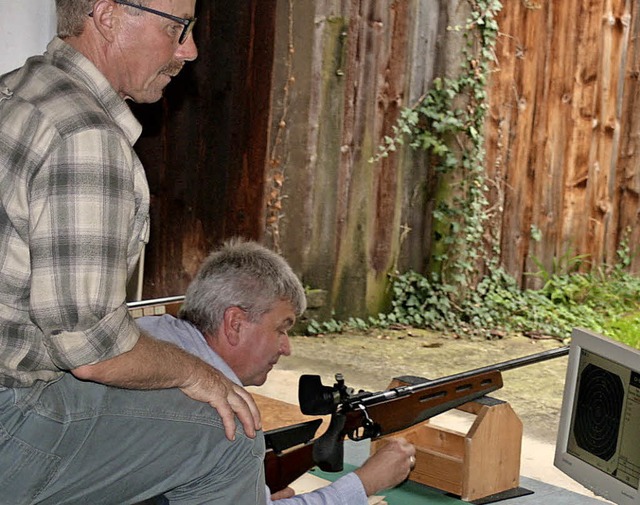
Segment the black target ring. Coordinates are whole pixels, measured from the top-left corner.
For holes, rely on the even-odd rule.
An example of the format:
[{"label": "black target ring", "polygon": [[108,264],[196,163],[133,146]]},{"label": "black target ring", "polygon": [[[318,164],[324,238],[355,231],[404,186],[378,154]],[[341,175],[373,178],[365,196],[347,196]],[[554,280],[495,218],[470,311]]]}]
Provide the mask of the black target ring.
[{"label": "black target ring", "polygon": [[600,459],[607,461],[615,454],[624,398],[624,389],[620,376],[590,363],[585,367],[580,376],[579,389],[575,413],[573,431],[577,445]]}]

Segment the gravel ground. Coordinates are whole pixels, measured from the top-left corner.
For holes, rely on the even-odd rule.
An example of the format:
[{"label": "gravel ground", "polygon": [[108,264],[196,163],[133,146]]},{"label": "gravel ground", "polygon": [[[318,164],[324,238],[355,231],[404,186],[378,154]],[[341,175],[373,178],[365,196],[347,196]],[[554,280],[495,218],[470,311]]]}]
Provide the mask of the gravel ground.
[{"label": "gravel ground", "polygon": [[[393,377],[412,375],[433,379],[560,347],[564,344],[554,340],[534,340],[519,335],[492,340],[482,339],[448,339],[437,334],[417,330],[405,331],[395,330],[383,333],[334,335],[311,337],[292,337],[293,356],[282,359],[278,367],[284,370],[300,370],[321,375],[325,384],[332,385],[335,372],[343,373],[347,385],[359,389],[374,391],[385,389]],[[567,362],[567,357],[563,356],[546,361],[503,372],[504,387],[491,395],[509,403],[523,421],[526,434],[545,442],[555,442]]]}]

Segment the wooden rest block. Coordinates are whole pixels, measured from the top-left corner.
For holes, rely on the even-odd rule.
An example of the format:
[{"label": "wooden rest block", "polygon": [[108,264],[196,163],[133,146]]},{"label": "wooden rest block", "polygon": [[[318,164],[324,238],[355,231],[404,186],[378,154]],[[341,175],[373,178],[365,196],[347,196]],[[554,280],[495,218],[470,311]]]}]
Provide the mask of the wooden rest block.
[{"label": "wooden rest block", "polygon": [[[471,501],[516,488],[519,484],[522,431],[522,423],[508,403],[488,397],[483,398],[463,405],[457,408],[476,416],[468,432],[464,433],[446,428],[433,426],[428,421],[389,436],[394,437],[402,436],[416,446],[416,465],[408,479],[457,495],[464,501]],[[385,437],[372,443],[371,453],[376,451],[384,441]]]}]

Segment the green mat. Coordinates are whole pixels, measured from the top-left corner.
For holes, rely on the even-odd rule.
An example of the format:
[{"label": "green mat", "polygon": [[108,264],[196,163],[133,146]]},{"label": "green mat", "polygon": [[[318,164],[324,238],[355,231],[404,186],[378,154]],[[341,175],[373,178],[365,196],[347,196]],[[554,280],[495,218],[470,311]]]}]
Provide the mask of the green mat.
[{"label": "green mat", "polygon": [[[428,487],[421,484],[410,481],[406,481],[398,487],[380,492],[379,494],[385,496],[385,500],[390,505],[429,505],[452,504],[460,505],[462,503],[466,503],[458,499],[446,495],[441,492]],[[353,471],[356,467],[345,464],[343,472],[331,473],[333,472],[324,472],[316,468],[309,473],[330,481],[334,481],[346,473]]]}]

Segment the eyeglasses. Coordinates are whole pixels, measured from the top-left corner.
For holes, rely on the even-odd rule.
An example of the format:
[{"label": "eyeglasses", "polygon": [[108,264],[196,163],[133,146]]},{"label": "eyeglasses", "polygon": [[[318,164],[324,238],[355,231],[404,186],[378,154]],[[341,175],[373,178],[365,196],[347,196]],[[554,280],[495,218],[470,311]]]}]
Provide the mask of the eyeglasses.
[{"label": "eyeglasses", "polygon": [[181,18],[164,12],[128,2],[123,0],[114,0],[114,3],[134,8],[157,15],[158,16],[174,21],[183,25],[182,31],[178,39],[178,44],[183,44],[191,32],[197,19],[195,18]]}]

